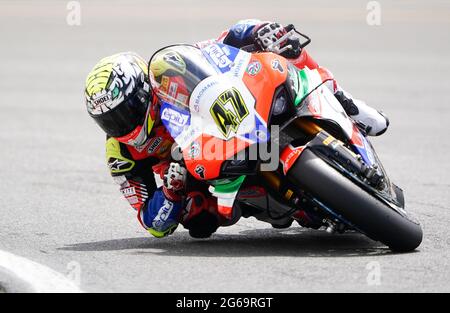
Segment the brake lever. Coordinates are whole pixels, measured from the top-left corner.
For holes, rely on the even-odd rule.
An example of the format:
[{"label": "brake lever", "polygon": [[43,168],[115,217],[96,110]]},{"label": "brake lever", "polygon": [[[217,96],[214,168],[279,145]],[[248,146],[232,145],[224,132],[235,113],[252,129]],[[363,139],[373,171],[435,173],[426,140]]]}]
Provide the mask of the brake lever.
[{"label": "brake lever", "polygon": [[283,52],[290,48],[292,49],[292,46],[290,45],[285,47],[281,49],[277,48],[283,41],[285,41],[295,34],[295,30],[293,28],[292,30],[288,32],[281,37],[266,48],[265,51],[268,51],[273,52],[277,54],[279,54]]}]

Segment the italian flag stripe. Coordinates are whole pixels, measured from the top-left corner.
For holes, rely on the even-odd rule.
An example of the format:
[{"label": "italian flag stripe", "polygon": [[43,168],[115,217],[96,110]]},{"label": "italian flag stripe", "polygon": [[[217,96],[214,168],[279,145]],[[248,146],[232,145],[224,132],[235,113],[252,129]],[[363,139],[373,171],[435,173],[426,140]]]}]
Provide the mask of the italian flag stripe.
[{"label": "italian flag stripe", "polygon": [[301,70],[300,72],[299,70],[299,88],[298,93],[295,100],[295,104],[296,106],[300,104],[304,97],[308,94],[309,90],[309,83],[308,76],[305,70]]}]

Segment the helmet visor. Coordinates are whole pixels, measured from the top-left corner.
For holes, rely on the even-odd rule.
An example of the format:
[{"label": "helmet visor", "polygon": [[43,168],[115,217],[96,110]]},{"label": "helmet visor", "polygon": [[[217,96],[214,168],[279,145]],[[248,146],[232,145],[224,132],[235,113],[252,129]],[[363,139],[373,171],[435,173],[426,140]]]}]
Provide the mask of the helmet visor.
[{"label": "helmet visor", "polygon": [[99,126],[111,137],[121,137],[127,135],[139,126],[142,126],[145,120],[147,111],[149,104],[149,93],[142,89],[139,89],[126,100],[112,110],[100,115],[91,115]]}]

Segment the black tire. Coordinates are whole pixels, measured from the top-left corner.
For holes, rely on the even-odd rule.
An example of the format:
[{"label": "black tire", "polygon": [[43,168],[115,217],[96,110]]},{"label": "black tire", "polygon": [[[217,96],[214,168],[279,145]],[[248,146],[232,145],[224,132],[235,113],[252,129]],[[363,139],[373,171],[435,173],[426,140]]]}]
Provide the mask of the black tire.
[{"label": "black tire", "polygon": [[419,223],[400,214],[355,184],[321,159],[308,149],[305,149],[288,174],[291,181],[303,189],[309,192],[337,214],[344,218],[373,240],[379,241],[388,246],[392,250],[398,252],[405,252],[414,250],[422,243],[423,233]]}]

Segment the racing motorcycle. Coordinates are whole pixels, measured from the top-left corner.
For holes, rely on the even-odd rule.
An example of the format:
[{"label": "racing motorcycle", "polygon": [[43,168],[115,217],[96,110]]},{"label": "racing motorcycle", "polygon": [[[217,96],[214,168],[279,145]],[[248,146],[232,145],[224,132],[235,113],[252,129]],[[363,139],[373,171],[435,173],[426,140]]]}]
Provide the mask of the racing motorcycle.
[{"label": "racing motorcycle", "polygon": [[[316,229],[325,228],[330,232],[356,231],[384,244],[394,251],[404,252],[416,249],[422,241],[422,230],[420,224],[405,208],[403,191],[390,180],[373,147],[362,130],[346,113],[317,71],[308,69],[299,70],[278,54],[267,52],[250,53],[251,49],[239,49],[216,42],[203,48],[187,45],[172,45],[157,51],[148,63],[152,79],[151,87],[161,101],[160,117],[177,144],[188,172],[196,179],[209,185],[210,192],[217,197],[219,214],[231,220],[237,216],[253,216],[280,228],[287,227],[296,219],[302,226]],[[276,162],[262,157],[260,151],[276,152]]]}]

